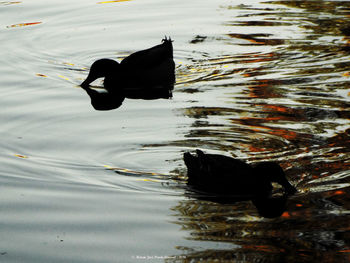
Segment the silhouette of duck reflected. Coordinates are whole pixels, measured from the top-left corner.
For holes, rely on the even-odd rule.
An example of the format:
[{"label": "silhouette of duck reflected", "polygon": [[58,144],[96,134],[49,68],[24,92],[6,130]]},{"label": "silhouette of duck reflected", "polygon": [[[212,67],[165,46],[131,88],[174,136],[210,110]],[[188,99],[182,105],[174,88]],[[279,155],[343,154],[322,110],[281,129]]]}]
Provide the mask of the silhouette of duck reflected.
[{"label": "silhouette of duck reflected", "polygon": [[188,171],[188,184],[195,189],[206,192],[220,195],[224,198],[228,196],[239,199],[252,199],[258,197],[268,198],[271,194],[273,189],[271,182],[275,182],[281,185],[287,195],[293,194],[297,191],[295,187],[290,184],[286,178],[282,168],[277,163],[271,162],[262,162],[252,166],[240,160],[225,156],[214,154],[205,154],[200,150],[196,150],[197,155],[193,155],[188,152],[184,153],[184,161]]},{"label": "silhouette of duck reflected", "polygon": [[267,218],[273,218],[281,216],[286,210],[286,205],[288,198],[288,194],[286,193],[281,196],[265,197],[257,197],[252,199],[252,202],[257,209],[258,212],[260,216]]},{"label": "silhouette of duck reflected", "polygon": [[126,97],[122,94],[118,94],[117,92],[111,93],[104,91],[100,92],[94,89],[88,87],[84,89],[87,93],[89,96],[91,100],[91,104],[95,110],[104,111],[115,109],[119,108],[122,104],[125,98]]},{"label": "silhouette of duck reflected", "polygon": [[107,91],[98,91],[89,87],[84,88],[91,100],[91,104],[95,110],[105,111],[107,110],[111,110],[119,108],[122,104],[125,98],[139,99],[150,100],[164,98],[162,99],[167,99],[172,97],[171,90],[164,89],[150,89],[146,92],[139,91],[139,92],[134,91],[132,97],[128,96],[126,97],[123,91],[118,92],[118,91],[109,92]]}]

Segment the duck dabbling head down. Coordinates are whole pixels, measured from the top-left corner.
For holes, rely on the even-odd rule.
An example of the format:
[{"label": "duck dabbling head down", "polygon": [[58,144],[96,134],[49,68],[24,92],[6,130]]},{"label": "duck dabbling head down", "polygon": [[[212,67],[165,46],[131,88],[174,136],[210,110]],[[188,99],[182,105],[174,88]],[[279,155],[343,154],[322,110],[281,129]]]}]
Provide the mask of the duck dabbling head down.
[{"label": "duck dabbling head down", "polygon": [[282,169],[277,163],[271,162],[262,162],[252,166],[240,160],[225,156],[213,154],[206,154],[199,150],[196,150],[197,155],[193,155],[187,151],[184,155],[184,161],[188,171],[188,184],[195,189],[206,192],[222,195],[231,195],[239,197],[244,196],[248,198],[258,197],[256,196],[266,197],[270,195],[273,188],[271,183],[275,182],[281,185],[287,194],[294,194],[297,190],[288,182]]},{"label": "duck dabbling head down", "polygon": [[80,86],[83,88],[88,88],[90,83],[99,78],[106,77],[114,76],[118,71],[120,68],[120,64],[112,59],[108,59],[104,58],[105,59],[100,59],[96,61],[91,65],[89,73],[86,79],[82,82]]},{"label": "duck dabbling head down", "polygon": [[87,77],[80,86],[83,88],[88,88],[90,83],[99,78],[104,77],[104,86],[110,93],[114,89],[119,86],[123,88],[127,87],[136,88],[139,86],[146,87],[152,87],[162,85],[167,85],[167,87],[175,82],[175,64],[173,60],[173,52],[172,41],[170,37],[162,40],[162,44],[160,44],[148,49],[136,52],[123,59],[120,64],[112,59],[100,59],[94,62],[91,66],[89,73]]}]

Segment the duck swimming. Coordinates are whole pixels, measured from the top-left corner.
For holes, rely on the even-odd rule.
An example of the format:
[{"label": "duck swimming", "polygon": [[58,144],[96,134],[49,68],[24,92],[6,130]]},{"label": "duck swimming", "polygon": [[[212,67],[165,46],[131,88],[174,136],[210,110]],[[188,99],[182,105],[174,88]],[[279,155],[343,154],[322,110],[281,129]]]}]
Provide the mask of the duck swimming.
[{"label": "duck swimming", "polygon": [[188,171],[188,184],[195,189],[203,192],[217,194],[223,196],[232,196],[238,199],[253,199],[257,197],[269,198],[273,189],[271,182],[275,182],[281,185],[284,189],[286,195],[294,194],[298,190],[290,184],[286,178],[282,168],[277,163],[271,162],[262,162],[254,165],[250,165],[240,160],[225,156],[214,154],[205,154],[200,150],[196,150],[197,155],[193,155],[188,152],[184,153],[184,161]]},{"label": "duck swimming", "polygon": [[111,59],[99,59],[92,64],[87,78],[82,82],[80,86],[85,89],[89,87],[89,84],[98,78],[104,77],[104,88],[111,93],[116,92],[120,95],[130,98],[137,98],[142,97],[143,93],[146,97],[149,90],[154,91],[165,89],[171,91],[175,82],[175,64],[173,60],[173,49],[171,37],[162,39],[162,43],[151,48],[136,52],[123,59],[120,63]]}]

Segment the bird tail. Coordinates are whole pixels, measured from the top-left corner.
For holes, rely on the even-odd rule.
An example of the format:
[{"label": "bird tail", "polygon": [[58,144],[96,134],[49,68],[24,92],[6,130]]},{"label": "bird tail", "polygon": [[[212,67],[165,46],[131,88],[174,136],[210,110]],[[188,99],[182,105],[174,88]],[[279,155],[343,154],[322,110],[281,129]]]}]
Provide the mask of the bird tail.
[{"label": "bird tail", "polygon": [[166,56],[170,58],[173,58],[173,46],[172,44],[173,40],[171,40],[171,37],[167,37],[165,36],[162,40],[162,44],[165,48],[164,49],[166,53]]},{"label": "bird tail", "polygon": [[173,41],[169,35],[169,37],[166,36],[162,39],[162,43],[170,43],[168,42],[172,43]]}]

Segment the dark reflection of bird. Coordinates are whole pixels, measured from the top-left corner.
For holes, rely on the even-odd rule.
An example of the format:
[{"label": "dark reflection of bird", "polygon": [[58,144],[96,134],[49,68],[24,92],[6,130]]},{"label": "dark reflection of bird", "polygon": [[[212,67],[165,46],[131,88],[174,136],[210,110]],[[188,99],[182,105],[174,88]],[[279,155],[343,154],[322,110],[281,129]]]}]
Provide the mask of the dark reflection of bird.
[{"label": "dark reflection of bird", "polygon": [[288,197],[288,194],[285,193],[285,194],[281,196],[267,197],[259,197],[252,199],[252,203],[254,204],[257,209],[258,213],[262,216],[268,218],[273,218],[281,216],[285,211],[286,209],[286,205]]},{"label": "dark reflection of bird", "polygon": [[101,59],[94,62],[86,79],[81,85],[84,89],[89,88],[89,84],[98,78],[104,77],[104,88],[111,93],[115,92],[128,98],[139,98],[152,99],[153,95],[149,95],[149,93],[161,93],[162,90],[168,91],[168,99],[169,97],[169,93],[173,88],[175,80],[175,64],[173,60],[173,52],[172,41],[170,37],[168,38],[165,37],[160,44],[148,49],[136,52],[123,59],[120,64],[112,59]]},{"label": "dark reflection of bird", "polygon": [[162,99],[167,99],[171,97],[171,90],[163,88],[157,89],[156,88],[148,89],[144,91],[140,90],[138,91],[134,90],[132,96],[125,96],[124,91],[115,91],[111,92],[105,91],[98,91],[89,87],[84,88],[90,98],[92,107],[97,110],[110,110],[119,108],[122,104],[125,98],[140,99],[150,100],[164,98]]},{"label": "dark reflection of bird", "polygon": [[122,104],[125,98],[124,96],[117,93],[112,94],[108,92],[99,92],[94,89],[87,87],[85,90],[89,96],[91,100],[91,104],[95,110],[104,111],[115,109],[120,107]]},{"label": "dark reflection of bird", "polygon": [[282,169],[277,163],[271,162],[262,162],[252,166],[240,160],[225,156],[213,154],[204,154],[201,150],[197,150],[197,155],[193,155],[187,151],[184,155],[184,160],[188,170],[188,184],[195,189],[210,193],[222,195],[230,195],[231,197],[244,198],[267,197],[271,195],[273,187],[271,183],[275,182],[283,186],[284,190],[287,194],[294,194],[297,190],[288,182]]}]

